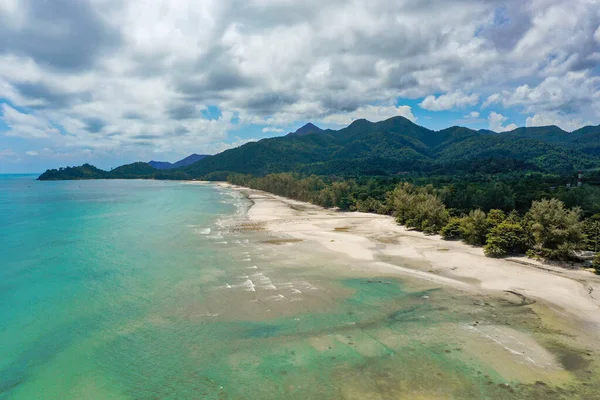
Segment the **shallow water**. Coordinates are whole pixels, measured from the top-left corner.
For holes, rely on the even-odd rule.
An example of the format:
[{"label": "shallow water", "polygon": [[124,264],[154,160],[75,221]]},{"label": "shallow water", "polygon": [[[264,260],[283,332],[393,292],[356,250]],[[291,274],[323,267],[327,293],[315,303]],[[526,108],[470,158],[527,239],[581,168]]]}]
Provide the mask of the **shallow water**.
[{"label": "shallow water", "polygon": [[[506,299],[477,298],[442,288],[390,277],[373,277],[352,263],[280,237],[274,237],[254,226],[239,228],[247,202],[241,195],[211,186],[151,181],[100,181],[34,182],[31,177],[0,177],[0,190],[0,389],[0,399],[220,399],[455,398],[595,398],[598,386],[593,354],[574,347],[573,338],[544,324],[531,307]],[[504,348],[506,333],[531,333],[551,349],[548,368],[540,370],[520,354],[512,354]],[[505,336],[493,336],[499,328]]]}]

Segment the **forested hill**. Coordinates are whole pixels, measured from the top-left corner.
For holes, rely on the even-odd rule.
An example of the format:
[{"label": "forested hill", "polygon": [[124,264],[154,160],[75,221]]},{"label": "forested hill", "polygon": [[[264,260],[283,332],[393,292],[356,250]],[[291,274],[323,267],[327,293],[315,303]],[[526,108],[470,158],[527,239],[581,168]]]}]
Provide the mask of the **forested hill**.
[{"label": "forested hill", "polygon": [[147,163],[155,169],[163,170],[164,169],[172,169],[187,166],[192,164],[208,156],[207,155],[193,154],[185,158],[174,163],[167,162],[161,161],[151,161]]},{"label": "forested hill", "polygon": [[285,136],[260,140],[204,158],[190,165],[165,171],[151,170],[132,163],[125,174],[97,170],[91,171],[89,165],[59,170],[50,170],[40,176],[39,180],[54,179],[82,179],[134,177],[146,178],[169,179],[225,179],[231,172],[258,175],[264,175],[269,173],[294,171],[306,174],[346,176],[369,175],[394,175],[400,173],[454,174],[479,172],[486,173],[496,173],[519,170],[566,174],[579,169],[600,168],[600,126],[583,128],[573,132],[566,132],[557,127],[519,128],[511,132],[497,133],[485,130],[477,131],[457,126],[438,131],[433,131],[415,124],[403,117],[396,117],[375,123],[364,120],[358,120],[342,130],[323,130],[311,124]]}]

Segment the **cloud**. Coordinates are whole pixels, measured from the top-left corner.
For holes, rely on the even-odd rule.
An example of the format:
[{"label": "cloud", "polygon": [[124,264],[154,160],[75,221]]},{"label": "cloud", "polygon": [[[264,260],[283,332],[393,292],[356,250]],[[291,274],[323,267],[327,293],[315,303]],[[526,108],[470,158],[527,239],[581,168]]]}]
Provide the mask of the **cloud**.
[{"label": "cloud", "polygon": [[488,117],[489,129],[496,132],[500,132],[511,131],[518,128],[517,124],[512,123],[508,125],[504,126],[503,124],[509,119],[501,114],[491,111]]},{"label": "cloud", "polygon": [[522,85],[511,91],[505,91],[497,97],[504,107],[522,107],[525,112],[529,113],[542,111],[547,112],[562,112],[568,114],[577,114],[588,106],[600,103],[600,77],[591,75],[588,71],[579,71],[577,72],[569,72],[562,76],[547,77],[537,85],[532,87],[527,84]]},{"label": "cloud", "polygon": [[[24,149],[47,147],[59,154],[79,154],[85,149],[99,158],[114,154],[150,158],[157,153],[183,156],[190,152],[212,152],[238,141],[230,135],[252,124],[267,128],[312,120],[341,125],[360,117],[378,121],[398,114],[415,121],[411,107],[395,105],[419,103],[425,111],[458,110],[476,105],[484,98],[481,109],[496,106],[536,119],[550,115],[573,124],[600,120],[599,78],[600,46],[600,7],[597,1],[517,0],[403,0],[307,1],[171,0],[51,0],[0,1],[0,101],[8,101],[12,110],[3,111],[2,121],[11,128],[6,134],[22,138]],[[212,106],[222,113],[209,118],[204,111]]]},{"label": "cloud", "polygon": [[476,111],[473,111],[463,117],[465,119],[478,119],[480,115],[480,113]]},{"label": "cloud", "polygon": [[334,114],[328,116],[320,120],[326,123],[342,126],[349,125],[353,121],[359,119],[366,119],[370,121],[375,122],[398,116],[404,117],[416,123],[416,118],[413,114],[410,106],[384,106],[366,105],[368,106],[361,107],[351,112]]},{"label": "cloud", "polygon": [[36,151],[26,151],[26,153],[24,154],[31,156],[37,156],[40,154]]},{"label": "cloud", "polygon": [[592,125],[592,122],[579,119],[577,119],[551,112],[544,112],[528,117],[526,120],[526,127],[541,126],[547,126],[554,125],[559,127],[564,130],[568,131],[572,131],[576,130],[581,127],[587,125]]},{"label": "cloud", "polygon": [[269,133],[271,132],[276,133],[280,133],[284,132],[284,130],[280,128],[270,127],[266,127],[262,129],[263,134],[264,133]]},{"label": "cloud", "polygon": [[83,1],[55,0],[49,1],[23,0],[4,9],[0,9],[0,52],[14,54],[34,59],[38,63],[54,68],[76,70],[93,66],[102,53],[110,49],[116,48],[120,43],[120,35],[118,31],[111,29],[91,2]]},{"label": "cloud", "polygon": [[15,152],[10,149],[0,149],[0,160],[5,159],[11,159],[16,156]]},{"label": "cloud", "polygon": [[483,102],[483,103],[481,107],[482,110],[487,108],[491,105],[497,103],[501,98],[500,94],[496,93],[491,95]]},{"label": "cloud", "polygon": [[9,128],[6,134],[8,136],[15,136],[25,138],[48,138],[52,135],[56,135],[60,133],[56,128],[51,127],[49,123],[42,118],[35,115],[22,113],[5,103],[0,106],[2,113],[2,118]]},{"label": "cloud", "polygon": [[419,104],[421,108],[431,111],[440,111],[461,108],[476,105],[480,97],[476,94],[467,95],[460,91],[446,94],[436,97],[432,95],[428,96]]}]

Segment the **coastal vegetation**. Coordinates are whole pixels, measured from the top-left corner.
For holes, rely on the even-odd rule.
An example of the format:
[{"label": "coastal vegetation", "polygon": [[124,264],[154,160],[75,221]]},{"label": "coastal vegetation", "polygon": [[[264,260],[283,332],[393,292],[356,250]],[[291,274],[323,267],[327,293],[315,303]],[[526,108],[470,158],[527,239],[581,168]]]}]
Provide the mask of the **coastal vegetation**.
[{"label": "coastal vegetation", "polygon": [[[421,185],[404,181],[398,182],[388,179],[335,179],[286,173],[280,173],[257,177],[249,175],[233,174],[229,176],[229,183],[261,190],[326,207],[336,207],[342,210],[357,211],[393,215],[398,222],[409,228],[431,234],[440,234],[447,240],[461,240],[470,245],[483,246],[485,254],[491,257],[501,257],[526,253],[531,257],[565,261],[576,261],[578,250],[597,251],[600,247],[600,214],[595,214],[582,220],[583,215],[596,211],[595,206],[588,208],[590,193],[597,194],[594,189],[585,186],[572,188],[568,194],[558,190],[553,193],[576,205],[570,208],[560,199],[538,191],[539,198],[532,198],[529,207],[520,212],[510,206],[516,204],[515,198],[526,196],[513,188],[526,187],[520,184],[504,187],[502,183],[481,183],[484,188],[495,188],[497,204],[502,204],[504,209],[488,208],[479,207],[487,201],[475,195],[465,197],[458,201],[453,184],[442,186],[431,184]],[[477,184],[471,183],[462,194],[481,191]],[[600,260],[597,255],[592,265],[600,271]]]}]

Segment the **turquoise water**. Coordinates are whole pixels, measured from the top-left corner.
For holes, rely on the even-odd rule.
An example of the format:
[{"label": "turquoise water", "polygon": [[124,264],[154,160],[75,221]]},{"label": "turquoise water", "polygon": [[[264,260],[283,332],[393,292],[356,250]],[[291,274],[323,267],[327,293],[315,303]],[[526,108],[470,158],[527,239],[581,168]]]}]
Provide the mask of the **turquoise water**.
[{"label": "turquoise water", "polygon": [[[81,381],[90,386],[90,391],[101,394],[104,389],[91,387],[105,384],[98,380],[97,368],[114,368],[111,351],[102,347],[112,341],[112,346],[125,344],[118,332],[138,323],[142,325],[158,310],[174,303],[172,290],[188,280],[194,281],[211,269],[228,262],[229,254],[217,251],[203,229],[213,225],[218,218],[236,212],[234,199],[213,188],[169,182],[147,181],[103,181],[37,182],[30,176],[0,176],[0,397],[21,398],[66,398],[64,390],[77,390]],[[113,360],[120,365],[131,361],[123,354],[124,360]],[[152,351],[161,352],[161,343],[156,343]],[[184,353],[185,349],[172,349]]]},{"label": "turquoise water", "polygon": [[475,338],[456,335],[475,319],[551,335],[529,307],[517,307],[429,286],[415,286],[391,277],[376,278],[337,255],[318,251],[311,242],[278,245],[277,238],[244,220],[244,210],[250,205],[241,195],[213,186],[154,181],[92,181],[36,182],[33,176],[0,176],[0,399],[397,399],[501,399],[593,398],[598,389],[596,378],[581,385],[553,388],[552,373],[534,373],[525,368],[532,381],[549,379],[547,384],[526,384],[505,378],[477,354],[505,358],[505,354],[491,342],[477,341],[477,350],[468,350]]}]

